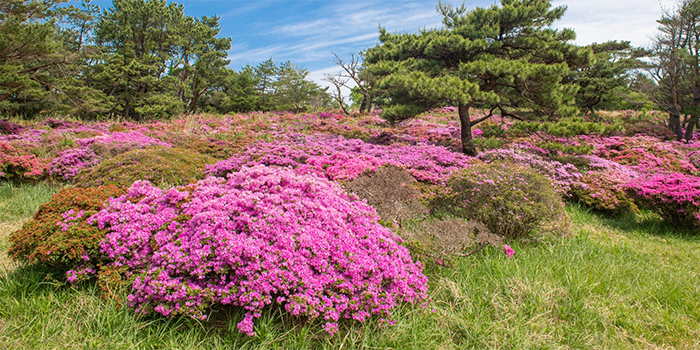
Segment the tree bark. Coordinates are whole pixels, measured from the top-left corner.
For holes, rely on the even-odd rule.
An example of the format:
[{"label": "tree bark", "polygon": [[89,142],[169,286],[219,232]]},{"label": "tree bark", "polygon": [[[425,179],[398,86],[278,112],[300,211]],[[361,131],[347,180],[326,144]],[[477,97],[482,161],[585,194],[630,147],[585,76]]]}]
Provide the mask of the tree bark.
[{"label": "tree bark", "polygon": [[682,132],[680,116],[680,110],[678,106],[678,102],[676,90],[672,88],[670,99],[671,110],[669,113],[669,127],[676,135],[677,140],[679,141],[683,138]]},{"label": "tree bark", "polygon": [[700,105],[700,87],[696,84],[693,88],[693,109],[692,114],[688,123],[686,127],[685,134],[685,139],[686,143],[690,141],[692,137],[693,131],[699,120],[700,116],[698,109]]},{"label": "tree bark", "polygon": [[474,157],[478,155],[478,152],[475,146],[472,142],[472,138],[471,123],[469,113],[469,109],[470,105],[466,105],[461,103],[458,106],[458,111],[460,122],[461,128],[461,132],[462,152],[466,155]]}]

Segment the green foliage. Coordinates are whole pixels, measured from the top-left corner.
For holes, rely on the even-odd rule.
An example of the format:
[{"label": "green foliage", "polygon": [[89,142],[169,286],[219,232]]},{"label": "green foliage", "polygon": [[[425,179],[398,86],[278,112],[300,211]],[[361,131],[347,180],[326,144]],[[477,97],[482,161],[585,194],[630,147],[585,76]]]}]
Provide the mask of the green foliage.
[{"label": "green foliage", "polygon": [[127,187],[137,180],[147,180],[156,185],[179,185],[186,184],[204,177],[204,165],[214,163],[213,157],[196,153],[188,149],[155,147],[151,148],[133,150],[102,162],[89,173],[83,174],[76,181],[76,185],[82,187],[113,185]]},{"label": "green foliage", "polygon": [[581,181],[588,187],[578,187],[573,190],[573,196],[593,209],[610,214],[617,215],[637,210],[636,206],[633,201],[625,192],[624,186],[630,179],[615,172],[608,171],[604,172],[600,171],[589,171],[582,176]]},{"label": "green foliage", "polygon": [[[74,188],[64,188],[54,195],[48,203],[42,204],[32,220],[28,222],[11,236],[11,246],[8,253],[14,260],[31,263],[37,262],[51,266],[66,268],[71,268],[85,263],[84,256],[88,255],[95,256],[99,249],[99,243],[104,237],[104,233],[93,226],[86,223],[86,219],[101,209],[108,198],[118,196],[126,192],[122,189],[111,185],[92,189]],[[71,214],[64,217],[64,213]]]},{"label": "green foliage", "polygon": [[502,162],[473,165],[454,174],[447,185],[450,190],[443,198],[438,199],[438,203],[447,203],[456,214],[462,217],[483,222],[493,233],[510,238],[525,238],[530,237],[531,233],[543,224],[560,219],[563,214],[563,205],[560,195],[554,192],[551,182],[531,168]]},{"label": "green foliage", "polygon": [[649,54],[644,50],[632,47],[629,41],[610,41],[600,44],[594,43],[589,46],[595,55],[595,59],[590,65],[574,68],[567,79],[574,81],[579,87],[576,97],[577,106],[582,109],[595,114],[596,109],[602,109],[614,110],[621,103],[619,95],[632,93],[628,87],[630,80],[629,73],[646,65],[639,59]]},{"label": "green foliage", "polygon": [[589,135],[593,134],[605,136],[609,136],[618,133],[622,133],[624,128],[620,123],[610,124],[590,122],[586,121],[582,118],[578,117],[566,118],[556,122],[529,122],[525,121],[517,122],[508,130],[509,134],[517,136],[525,136],[537,132],[542,132],[549,135],[561,137],[569,137],[579,135]]},{"label": "green foliage", "polygon": [[[584,155],[588,155],[593,150],[593,146],[589,145],[566,145],[560,142],[546,142],[537,145],[544,150],[560,152],[565,154]],[[570,162],[566,162],[565,164]]]},{"label": "green foliage", "polygon": [[367,50],[365,60],[368,72],[378,78],[377,88],[389,98],[391,104],[383,110],[382,115],[390,120],[405,119],[446,104],[458,105],[462,129],[462,146],[465,153],[475,155],[471,140],[471,127],[468,114],[469,106],[491,111],[498,110],[502,116],[520,115],[525,111],[539,116],[570,115],[575,113],[574,95],[577,90],[575,85],[561,82],[572,67],[586,66],[592,59],[591,49],[582,49],[568,43],[576,36],[572,30],[553,30],[550,25],[564,15],[565,6],[552,8],[549,0],[521,1],[503,0],[501,5],[467,11],[465,6],[458,8],[443,4],[438,7],[444,18],[445,29],[423,30],[416,34],[401,33],[391,34],[380,28],[380,44]]},{"label": "green foliage", "polygon": [[484,137],[482,138],[477,138],[472,141],[477,148],[484,150],[501,148],[499,147],[503,146],[507,141],[494,137]]},{"label": "green foliage", "polygon": [[258,92],[259,100],[260,104],[258,109],[265,111],[294,111],[296,113],[330,105],[330,97],[326,94],[324,89],[314,82],[307,80],[310,71],[288,61],[284,62],[277,66],[274,62],[272,57],[256,66],[253,70],[258,84],[256,88]]}]

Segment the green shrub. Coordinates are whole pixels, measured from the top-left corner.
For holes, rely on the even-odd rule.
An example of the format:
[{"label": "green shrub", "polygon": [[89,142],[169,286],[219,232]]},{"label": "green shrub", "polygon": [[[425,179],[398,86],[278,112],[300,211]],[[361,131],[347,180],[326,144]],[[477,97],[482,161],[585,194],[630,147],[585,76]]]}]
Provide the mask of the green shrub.
[{"label": "green shrub", "polygon": [[581,117],[564,119],[556,122],[527,122],[523,121],[517,122],[510,128],[508,133],[517,136],[527,136],[535,132],[540,131],[549,135],[560,137],[570,137],[578,135],[589,135],[593,134],[600,135],[606,135],[621,134],[625,128],[620,124],[610,124],[590,122],[586,121]]},{"label": "green shrub", "polygon": [[108,198],[122,195],[126,191],[115,186],[103,186],[96,188],[65,188],[54,194],[48,203],[42,204],[32,220],[24,224],[22,228],[11,235],[11,246],[8,252],[9,256],[18,261],[32,263],[37,262],[56,267],[71,268],[85,263],[86,256],[95,256],[98,251],[100,242],[104,237],[104,232],[86,223],[86,219],[101,209]]},{"label": "green shrub", "polygon": [[499,124],[491,123],[482,123],[484,124],[479,124],[478,127],[483,132],[482,136],[485,138],[499,137],[504,135],[506,132],[503,126]]},{"label": "green shrub", "polygon": [[153,147],[144,149],[136,149],[119,155],[111,159],[102,162],[88,173],[81,176],[76,182],[76,186],[83,187],[99,186],[111,184],[124,187],[128,187],[137,180],[147,180],[156,185],[182,185],[204,178],[204,165],[214,163],[215,159],[207,155],[202,155],[186,149],[174,147],[174,148]]},{"label": "green shrub", "polygon": [[636,207],[633,201],[625,192],[624,185],[630,181],[630,178],[619,172],[612,170],[606,171],[589,171],[582,176],[581,180],[588,188],[576,188],[573,193],[574,197],[585,204],[594,209],[611,214],[620,214],[629,211],[635,211]]},{"label": "green shrub", "polygon": [[559,219],[564,215],[562,199],[555,191],[550,180],[528,167],[502,162],[496,162],[489,164],[476,164],[454,174],[447,184],[450,191],[442,195],[447,197],[435,203],[446,203],[455,214],[468,219],[482,221],[493,233],[509,238],[524,238],[529,236],[533,230],[539,228],[542,224]]},{"label": "green shrub", "polygon": [[551,151],[557,151],[565,154],[584,155],[588,155],[593,150],[593,146],[589,145],[566,145],[560,142],[546,142],[538,145],[540,147],[546,150]]},{"label": "green shrub", "polygon": [[488,137],[486,138],[475,138],[472,140],[473,144],[477,146],[480,149],[495,149],[499,148],[504,145],[507,141],[492,137]]}]

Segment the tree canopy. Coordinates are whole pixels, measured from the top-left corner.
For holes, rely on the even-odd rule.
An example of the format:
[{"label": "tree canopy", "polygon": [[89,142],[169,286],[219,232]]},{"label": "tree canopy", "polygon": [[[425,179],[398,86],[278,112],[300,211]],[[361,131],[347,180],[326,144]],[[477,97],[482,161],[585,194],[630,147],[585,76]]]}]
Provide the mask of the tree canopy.
[{"label": "tree canopy", "polygon": [[550,25],[563,16],[566,6],[553,7],[548,0],[502,0],[501,5],[467,10],[465,6],[457,7],[440,3],[437,8],[443,16],[444,28],[421,31],[417,33],[389,33],[380,27],[380,44],[366,51],[367,69],[379,80],[377,85],[389,98],[390,104],[382,113],[390,120],[410,118],[427,110],[449,104],[458,105],[461,128],[462,149],[465,154],[476,155],[477,151],[471,142],[471,126],[479,121],[470,121],[469,108],[476,107],[491,111],[486,117],[497,111],[503,116],[523,119],[531,115],[544,116],[569,115],[577,111],[574,104],[577,87],[574,83],[563,83],[562,79],[572,68],[589,65],[593,58],[593,51],[568,43],[576,37],[573,31],[552,29]]}]

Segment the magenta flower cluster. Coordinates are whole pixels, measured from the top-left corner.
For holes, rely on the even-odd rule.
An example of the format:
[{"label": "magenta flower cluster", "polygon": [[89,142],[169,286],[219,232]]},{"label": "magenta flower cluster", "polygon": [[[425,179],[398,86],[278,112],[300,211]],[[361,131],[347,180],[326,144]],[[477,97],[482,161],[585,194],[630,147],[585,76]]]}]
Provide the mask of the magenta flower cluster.
[{"label": "magenta flower cluster", "polygon": [[[100,250],[112,265],[126,268],[134,280],[128,303],[142,313],[154,312],[166,315],[185,314],[205,318],[207,308],[217,304],[228,304],[243,307],[247,312],[238,326],[239,331],[254,335],[254,322],[266,305],[277,303],[293,315],[324,319],[326,331],[334,332],[340,319],[364,320],[373,315],[389,318],[391,309],[401,302],[418,302],[427,298],[427,283],[420,262],[412,262],[408,250],[400,245],[398,236],[378,223],[379,218],[373,208],[345,192],[338,184],[310,174],[301,174],[293,169],[258,165],[230,173],[226,179],[211,177],[193,184],[164,191],[146,182],[135,182],[124,196],[110,200],[105,209],[88,219],[107,233]],[[83,270],[69,272],[70,276],[84,274]]]},{"label": "magenta flower cluster", "polygon": [[425,145],[408,146],[399,144],[394,144],[387,146],[369,144],[357,139],[348,139],[335,135],[316,134],[310,136],[295,133],[295,135],[281,136],[279,141],[271,142],[260,142],[249,146],[241,153],[207,167],[207,174],[223,176],[229,172],[238,170],[245,166],[262,165],[289,166],[297,168],[299,172],[321,175],[333,180],[352,180],[367,170],[374,170],[383,165],[393,165],[405,168],[419,181],[437,183],[445,181],[456,170],[462,169],[474,163],[474,159],[439,146]]},{"label": "magenta flower cluster", "polygon": [[571,164],[563,164],[557,161],[553,161],[518,149],[496,149],[479,153],[478,158],[489,163],[496,161],[506,161],[530,167],[549,178],[554,186],[556,191],[566,194],[575,189],[588,187],[581,180],[581,174],[577,168]]},{"label": "magenta flower cluster", "polygon": [[75,177],[81,170],[91,168],[99,164],[101,158],[89,147],[79,147],[77,148],[72,148],[59,153],[58,157],[54,158],[50,164],[49,173],[50,175],[59,177],[64,180],[69,180]]},{"label": "magenta flower cluster", "polygon": [[133,149],[140,149],[152,146],[172,147],[169,143],[147,136],[140,132],[134,131],[136,132],[115,132],[110,134],[87,139],[82,139],[77,142],[82,146],[89,146],[99,153],[106,156],[111,155],[115,155],[129,151]]},{"label": "magenta flower cluster", "polygon": [[672,173],[668,174],[655,174],[638,178],[627,184],[626,188],[630,194],[639,205],[656,212],[662,216],[666,221],[674,225],[681,226],[697,226],[700,222],[700,177],[678,173]]}]

